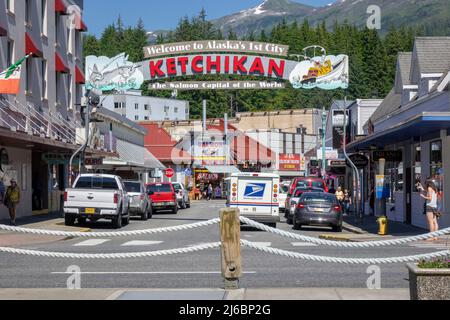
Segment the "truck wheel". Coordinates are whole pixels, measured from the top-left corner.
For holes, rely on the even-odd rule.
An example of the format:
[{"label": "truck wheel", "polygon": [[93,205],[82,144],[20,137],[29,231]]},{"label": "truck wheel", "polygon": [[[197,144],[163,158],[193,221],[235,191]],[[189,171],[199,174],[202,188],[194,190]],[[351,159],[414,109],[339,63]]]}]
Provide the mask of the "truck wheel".
[{"label": "truck wheel", "polygon": [[184,209],[183,210],[187,208],[187,205],[185,201],[183,200],[180,207],[182,208],[180,209]]},{"label": "truck wheel", "polygon": [[148,214],[148,209],[146,208],[142,214],[141,216],[141,220],[143,221],[147,221],[148,220],[149,212]]},{"label": "truck wheel", "polygon": [[125,218],[122,218],[122,225],[125,226],[129,225],[130,221],[130,217],[129,212]]},{"label": "truck wheel", "polygon": [[65,214],[65,225],[68,226],[73,226],[75,223],[76,218],[73,215],[69,214]]},{"label": "truck wheel", "polygon": [[152,219],[153,215],[153,209],[150,205],[150,209],[149,207],[147,211],[148,213],[148,219]]},{"label": "truck wheel", "polygon": [[296,218],[295,220],[295,216],[294,215],[293,222],[293,229],[296,230],[301,230],[302,226],[301,224],[297,223]]},{"label": "truck wheel", "polygon": [[174,215],[178,214],[178,206],[176,205],[172,211],[172,214],[176,214]]},{"label": "truck wheel", "polygon": [[120,209],[119,212],[117,216],[118,217],[113,218],[112,221],[113,227],[116,229],[121,229],[122,227],[122,213]]}]

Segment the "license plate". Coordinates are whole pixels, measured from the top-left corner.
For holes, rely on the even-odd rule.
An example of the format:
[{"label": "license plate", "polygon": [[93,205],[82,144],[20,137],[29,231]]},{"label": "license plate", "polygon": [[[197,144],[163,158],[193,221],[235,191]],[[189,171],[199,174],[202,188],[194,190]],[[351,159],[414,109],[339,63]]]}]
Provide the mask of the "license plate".
[{"label": "license plate", "polygon": [[86,208],[85,213],[88,214],[95,214],[95,208]]},{"label": "license plate", "polygon": [[163,206],[165,204],[161,203],[157,203],[156,206]]},{"label": "license plate", "polygon": [[316,208],[315,207],[314,212],[321,212],[321,213],[325,212],[325,210],[320,208]]}]

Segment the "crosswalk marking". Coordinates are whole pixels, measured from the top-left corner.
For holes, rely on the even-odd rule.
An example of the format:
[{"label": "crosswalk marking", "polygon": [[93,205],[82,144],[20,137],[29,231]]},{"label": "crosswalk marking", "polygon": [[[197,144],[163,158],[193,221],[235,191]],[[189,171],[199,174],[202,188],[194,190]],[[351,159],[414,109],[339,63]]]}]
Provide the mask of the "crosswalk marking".
[{"label": "crosswalk marking", "polygon": [[271,247],[272,245],[272,243],[270,242],[252,242],[253,244],[265,247]]},{"label": "crosswalk marking", "polygon": [[318,245],[316,244],[304,242],[291,242],[292,246],[297,247],[317,247]]},{"label": "crosswalk marking", "polygon": [[109,239],[92,239],[84,241],[83,241],[74,245],[76,247],[88,247],[100,245],[110,241]]},{"label": "crosswalk marking", "polygon": [[157,245],[163,243],[163,241],[130,241],[120,245],[123,246],[144,246]]}]

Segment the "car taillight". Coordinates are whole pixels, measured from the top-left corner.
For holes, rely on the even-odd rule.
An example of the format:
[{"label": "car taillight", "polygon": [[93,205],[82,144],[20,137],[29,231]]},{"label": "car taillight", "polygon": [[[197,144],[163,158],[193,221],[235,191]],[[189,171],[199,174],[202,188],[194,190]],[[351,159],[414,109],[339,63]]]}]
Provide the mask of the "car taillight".
[{"label": "car taillight", "polygon": [[118,204],[119,200],[119,196],[116,192],[114,195],[114,204]]},{"label": "car taillight", "polygon": [[68,192],[64,192],[64,202],[67,202],[68,200]]},{"label": "car taillight", "polygon": [[304,209],[305,208],[305,204],[301,203],[297,205],[297,208],[300,209]]},{"label": "car taillight", "polygon": [[338,212],[341,212],[342,209],[341,206],[337,205],[335,207],[334,205],[334,210]]}]

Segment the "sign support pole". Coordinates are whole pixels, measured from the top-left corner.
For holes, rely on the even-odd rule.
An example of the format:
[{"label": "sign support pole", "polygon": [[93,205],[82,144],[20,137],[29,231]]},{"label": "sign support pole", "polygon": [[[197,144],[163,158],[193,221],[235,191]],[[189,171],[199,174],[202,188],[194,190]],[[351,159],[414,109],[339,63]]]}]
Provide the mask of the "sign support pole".
[{"label": "sign support pole", "polygon": [[325,106],[323,106],[322,117],[322,176],[325,180],[326,176],[326,168],[327,164],[326,153],[326,134],[327,118],[327,114],[325,108]]}]

